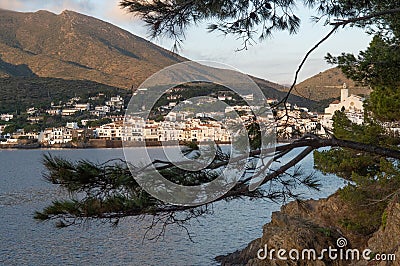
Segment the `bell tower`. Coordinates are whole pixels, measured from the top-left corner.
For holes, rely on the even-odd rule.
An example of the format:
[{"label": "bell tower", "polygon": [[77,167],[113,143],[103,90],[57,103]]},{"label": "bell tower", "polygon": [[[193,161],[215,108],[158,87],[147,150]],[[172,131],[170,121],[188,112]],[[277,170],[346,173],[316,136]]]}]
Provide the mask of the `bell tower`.
[{"label": "bell tower", "polygon": [[343,87],[341,90],[341,102],[344,102],[348,97],[348,90],[346,82],[345,84],[344,82]]}]

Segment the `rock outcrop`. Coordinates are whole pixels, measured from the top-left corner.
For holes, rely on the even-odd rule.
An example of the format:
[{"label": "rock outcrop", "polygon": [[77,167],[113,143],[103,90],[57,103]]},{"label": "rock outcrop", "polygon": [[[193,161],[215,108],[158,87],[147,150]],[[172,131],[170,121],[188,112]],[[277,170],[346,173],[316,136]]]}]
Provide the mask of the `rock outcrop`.
[{"label": "rock outcrop", "polygon": [[[341,221],[352,212],[340,198],[337,193],[326,199],[316,200],[309,200],[305,202],[295,201],[283,206],[279,212],[273,213],[270,223],[264,225],[262,237],[253,241],[244,249],[225,256],[220,256],[216,258],[222,265],[250,265],[254,266],[269,265],[277,266],[290,265],[341,265],[381,265],[400,265],[392,261],[367,261],[363,259],[362,253],[366,248],[371,250],[371,258],[375,254],[394,254],[400,259],[400,204],[397,199],[392,201],[386,210],[381,228],[372,235],[365,236],[348,230]],[[317,259],[323,249],[330,249],[337,249],[338,259],[332,259],[326,252],[322,260],[308,260],[308,252],[305,253],[307,259],[302,260],[302,250],[316,250]],[[360,261],[347,259],[345,255],[340,259],[340,249],[345,252],[350,249],[356,249],[360,251]],[[287,252],[283,256],[289,260],[279,260],[277,255],[278,249],[283,249]],[[289,255],[297,257],[295,252],[290,253],[291,249],[300,251],[299,260],[291,260]],[[268,256],[264,260],[259,259],[257,253],[263,258],[266,247]],[[342,239],[346,243],[338,243],[338,239]],[[269,257],[274,249],[273,260]],[[352,258],[350,253],[348,258]]]}]

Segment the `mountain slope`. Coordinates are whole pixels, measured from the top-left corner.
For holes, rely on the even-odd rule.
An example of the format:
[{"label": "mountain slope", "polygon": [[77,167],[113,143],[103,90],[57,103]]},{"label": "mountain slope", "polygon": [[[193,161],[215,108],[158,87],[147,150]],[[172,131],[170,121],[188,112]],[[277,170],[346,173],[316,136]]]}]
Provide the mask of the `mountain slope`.
[{"label": "mountain slope", "polygon": [[138,85],[151,74],[169,65],[186,60],[178,56],[126,31],[103,21],[71,11],[65,11],[58,15],[45,11],[40,11],[33,13],[22,13],[4,10],[0,10],[0,54],[1,60],[13,65],[26,65],[32,72],[41,77],[50,77],[68,79],[85,79],[122,88],[129,88],[133,85]]},{"label": "mountain slope", "polygon": [[23,112],[28,108],[33,107],[46,109],[53,103],[57,104],[61,101],[65,102],[74,97],[80,97],[87,100],[90,97],[96,96],[98,92],[102,92],[108,97],[119,95],[125,98],[129,99],[130,93],[128,90],[121,89],[91,81],[77,80],[68,80],[52,78],[26,77],[10,77],[8,78],[0,78],[0,86],[1,90],[0,101],[0,113],[16,113]]},{"label": "mountain slope", "polygon": [[293,92],[296,95],[318,101],[340,97],[340,91],[344,83],[346,83],[349,89],[351,94],[369,95],[371,91],[369,88],[361,86],[352,80],[348,79],[339,68],[332,68],[318,74],[298,84]]},{"label": "mountain slope", "polygon": [[[257,84],[261,89],[266,97],[269,98],[275,98],[280,100],[286,96],[287,94],[287,88],[283,86],[269,81],[254,77],[251,77]],[[289,96],[288,101],[291,103],[296,104],[299,106],[306,107],[313,111],[321,111],[322,109],[320,105],[317,101],[302,97],[293,93]]]},{"label": "mountain slope", "polygon": [[[22,82],[41,82],[41,78],[55,78],[69,80],[86,80],[115,87],[128,89],[137,86],[154,73],[168,66],[188,60],[175,54],[115,26],[95,18],[70,11],[65,11],[58,15],[45,11],[40,11],[33,13],[22,13],[0,9],[0,61],[0,78],[8,77],[21,78],[27,77],[31,78]],[[285,95],[281,86],[268,81],[252,77],[260,86],[267,97],[282,99]],[[312,108],[316,102],[294,95],[289,99],[293,103]],[[224,71],[215,71],[212,76],[213,80],[218,80]],[[210,77],[209,73],[204,73],[205,78]],[[189,73],[182,73],[177,75],[185,76]],[[168,77],[173,80],[178,77]],[[188,68],[188,72],[195,70]]]}]

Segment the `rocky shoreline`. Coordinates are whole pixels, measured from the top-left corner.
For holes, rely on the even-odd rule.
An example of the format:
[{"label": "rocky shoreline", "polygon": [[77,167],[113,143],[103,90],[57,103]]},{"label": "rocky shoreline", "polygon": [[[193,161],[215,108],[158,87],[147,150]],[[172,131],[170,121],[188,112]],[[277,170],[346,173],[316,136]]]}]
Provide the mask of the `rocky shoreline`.
[{"label": "rocky shoreline", "polygon": [[[394,198],[385,211],[385,218],[379,229],[375,233],[368,235],[357,234],[349,230],[341,221],[352,212],[341,199],[339,195],[336,193],[326,199],[302,201],[295,201],[281,207],[281,211],[272,213],[271,222],[263,226],[263,232],[262,237],[250,242],[246,248],[224,256],[219,256],[215,259],[222,265],[228,266],[239,265],[257,266],[310,265],[332,265],[336,266],[347,265],[359,266],[364,265],[400,265],[400,263],[393,260],[393,254],[400,261],[400,202],[399,198]],[[360,250],[360,260],[346,260],[346,256],[341,259],[332,260],[327,254],[322,260],[297,260],[278,260],[275,253],[273,261],[268,258],[262,260],[257,257],[257,253],[267,245],[269,251],[283,249],[287,251],[311,249],[316,250],[318,255],[324,249],[330,247],[338,249],[338,239],[347,240],[342,250],[356,249]],[[391,255],[391,260],[384,261],[372,260],[363,260],[362,252],[367,249],[371,250],[370,257],[380,254]]]}]

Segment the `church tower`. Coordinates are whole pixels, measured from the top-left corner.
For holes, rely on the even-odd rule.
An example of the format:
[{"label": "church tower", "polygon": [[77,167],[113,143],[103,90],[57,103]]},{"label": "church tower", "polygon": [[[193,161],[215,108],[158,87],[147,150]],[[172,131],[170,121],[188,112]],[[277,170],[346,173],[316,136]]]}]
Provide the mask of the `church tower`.
[{"label": "church tower", "polygon": [[348,97],[349,92],[348,91],[347,84],[345,83],[344,82],[343,87],[341,90],[341,102],[344,102]]}]

